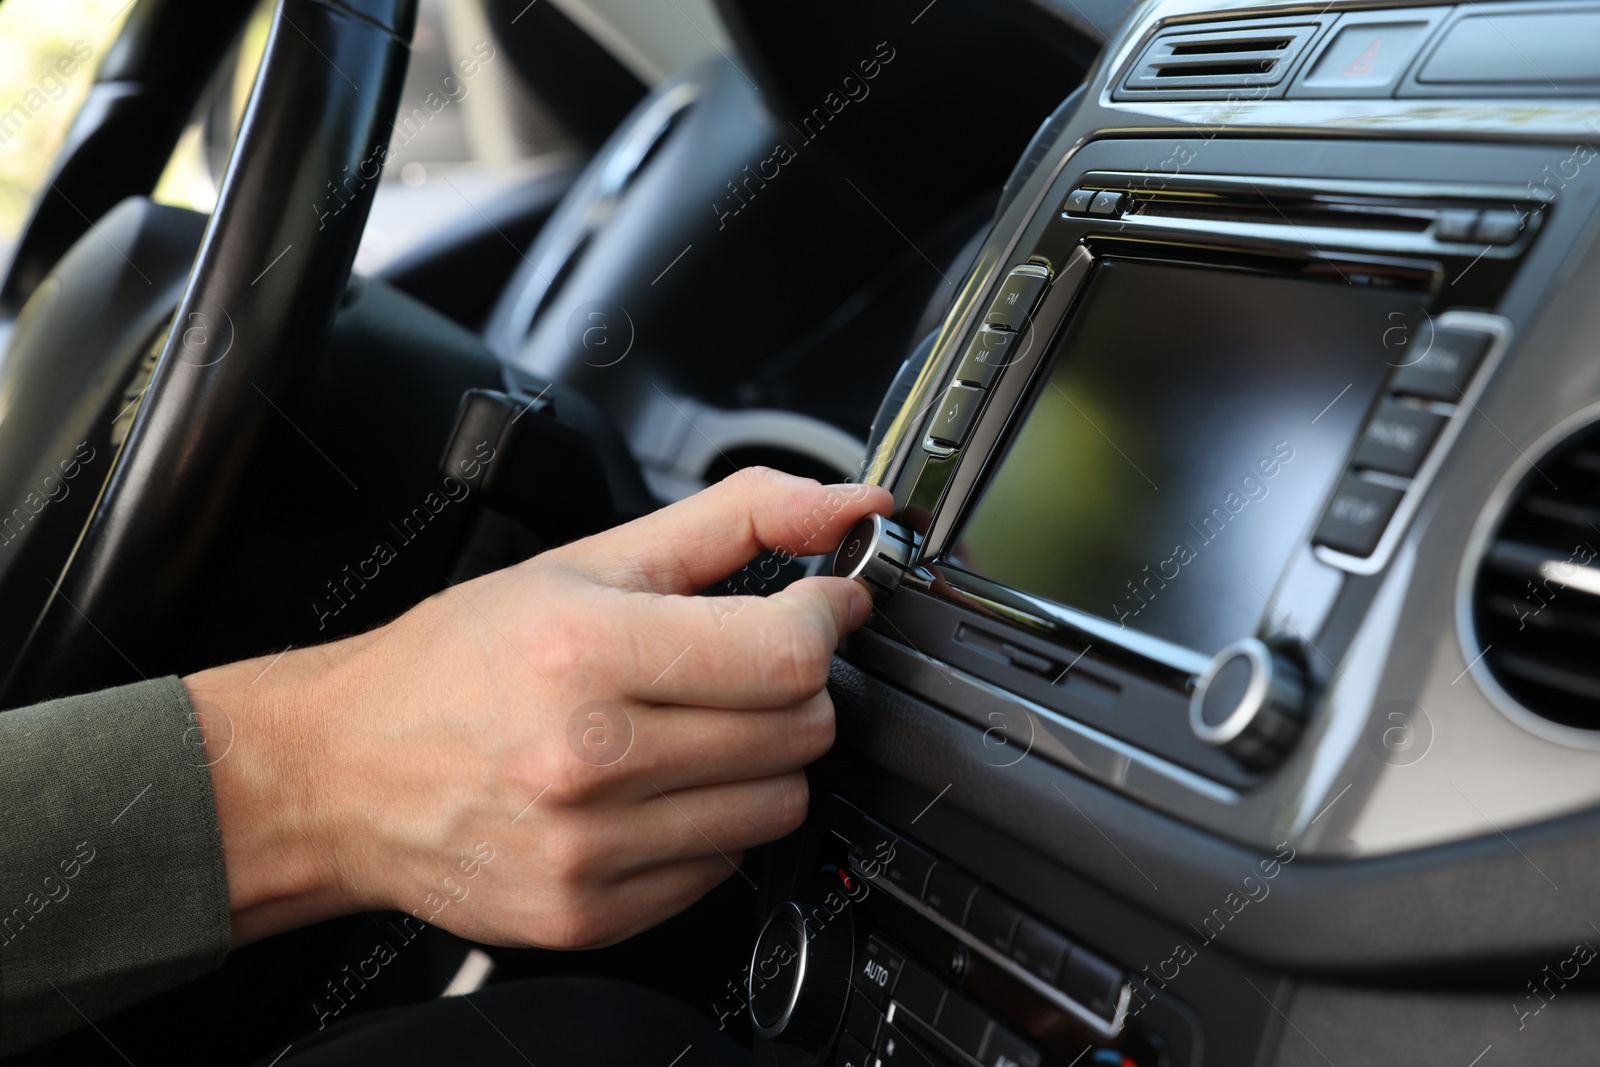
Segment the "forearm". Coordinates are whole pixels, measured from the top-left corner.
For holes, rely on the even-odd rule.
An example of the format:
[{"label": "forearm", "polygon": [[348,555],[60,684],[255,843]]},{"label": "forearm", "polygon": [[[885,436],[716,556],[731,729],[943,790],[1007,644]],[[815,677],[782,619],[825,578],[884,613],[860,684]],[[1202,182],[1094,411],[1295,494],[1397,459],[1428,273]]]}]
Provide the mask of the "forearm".
[{"label": "forearm", "polygon": [[199,672],[184,679],[205,739],[226,866],[234,947],[290,929],[377,905],[363,899],[335,856],[341,834],[331,801],[338,784],[328,781],[331,747],[339,743],[340,728],[348,729],[361,686],[345,668],[377,639],[372,633],[319,647],[252,659]]}]

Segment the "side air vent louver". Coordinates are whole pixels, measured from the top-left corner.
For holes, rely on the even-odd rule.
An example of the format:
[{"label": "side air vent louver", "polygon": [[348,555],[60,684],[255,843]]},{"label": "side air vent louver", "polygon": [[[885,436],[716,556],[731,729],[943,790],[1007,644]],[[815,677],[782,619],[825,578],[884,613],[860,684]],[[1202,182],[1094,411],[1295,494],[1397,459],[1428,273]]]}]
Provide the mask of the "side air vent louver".
[{"label": "side air vent louver", "polygon": [[1296,58],[1301,55],[1323,27],[1316,19],[1291,18],[1249,21],[1236,24],[1209,24],[1201,29],[1190,25],[1160,31],[1139,57],[1117,91],[1116,99],[1183,99],[1221,96],[1240,89],[1256,90],[1263,97],[1287,79]]},{"label": "side air vent louver", "polygon": [[1529,712],[1566,727],[1600,731],[1600,424],[1590,422],[1541,455],[1507,498],[1499,523],[1478,564],[1469,602],[1478,655],[1503,692]]}]

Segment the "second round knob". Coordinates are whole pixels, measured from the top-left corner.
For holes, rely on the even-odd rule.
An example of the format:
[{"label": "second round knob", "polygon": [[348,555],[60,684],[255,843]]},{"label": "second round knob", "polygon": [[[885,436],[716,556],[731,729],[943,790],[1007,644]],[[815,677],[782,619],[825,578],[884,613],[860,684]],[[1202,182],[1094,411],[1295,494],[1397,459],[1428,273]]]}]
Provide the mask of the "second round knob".
[{"label": "second round knob", "polygon": [[1197,682],[1190,701],[1190,725],[1197,738],[1222,748],[1246,768],[1266,771],[1282,759],[1297,738],[1304,723],[1306,692],[1304,673],[1293,659],[1255,638],[1247,638],[1220,650]]}]

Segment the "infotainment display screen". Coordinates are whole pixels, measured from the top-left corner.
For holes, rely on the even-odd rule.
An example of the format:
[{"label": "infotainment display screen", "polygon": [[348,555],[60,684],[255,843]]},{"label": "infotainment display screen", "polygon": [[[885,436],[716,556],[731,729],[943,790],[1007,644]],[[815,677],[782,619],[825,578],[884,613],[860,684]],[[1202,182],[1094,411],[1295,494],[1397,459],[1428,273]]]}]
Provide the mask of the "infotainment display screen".
[{"label": "infotainment display screen", "polygon": [[1419,307],[1415,291],[1124,259],[1103,259],[1094,273],[1028,411],[972,509],[945,562],[1010,587],[1208,655],[1257,630],[1279,577],[1309,535],[1342,471],[1368,408],[1404,351],[1406,323]]}]

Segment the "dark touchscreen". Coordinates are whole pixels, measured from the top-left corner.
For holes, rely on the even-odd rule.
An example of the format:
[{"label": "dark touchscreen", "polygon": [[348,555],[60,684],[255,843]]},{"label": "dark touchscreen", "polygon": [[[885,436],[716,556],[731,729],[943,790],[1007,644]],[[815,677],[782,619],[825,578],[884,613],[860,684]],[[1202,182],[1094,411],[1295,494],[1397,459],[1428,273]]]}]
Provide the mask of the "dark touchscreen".
[{"label": "dark touchscreen", "polygon": [[1096,268],[1079,311],[1055,351],[1042,388],[968,517],[947,564],[1208,655],[1257,629],[1279,576],[1302,545],[1343,468],[1363,418],[1393,366],[1403,361],[1405,322],[1419,307],[1415,291],[1108,258]]}]

